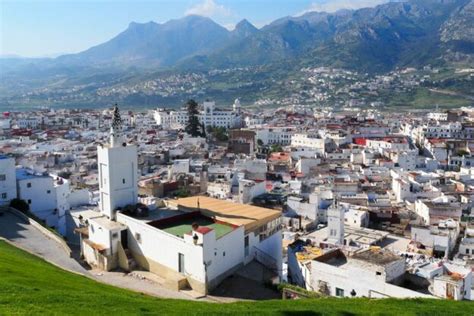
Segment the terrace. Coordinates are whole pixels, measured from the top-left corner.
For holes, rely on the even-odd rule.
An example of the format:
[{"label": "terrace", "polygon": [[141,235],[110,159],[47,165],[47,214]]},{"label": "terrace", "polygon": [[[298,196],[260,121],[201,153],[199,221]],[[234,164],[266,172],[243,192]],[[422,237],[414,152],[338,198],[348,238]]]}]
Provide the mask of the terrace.
[{"label": "terrace", "polygon": [[207,228],[207,229],[201,230],[207,232],[210,230],[214,230],[216,235],[216,240],[232,231],[236,226],[226,223],[218,221],[204,215],[199,212],[192,212],[162,219],[150,222],[147,224],[180,238],[184,238],[184,235],[191,232],[193,224],[198,224],[200,229]]}]

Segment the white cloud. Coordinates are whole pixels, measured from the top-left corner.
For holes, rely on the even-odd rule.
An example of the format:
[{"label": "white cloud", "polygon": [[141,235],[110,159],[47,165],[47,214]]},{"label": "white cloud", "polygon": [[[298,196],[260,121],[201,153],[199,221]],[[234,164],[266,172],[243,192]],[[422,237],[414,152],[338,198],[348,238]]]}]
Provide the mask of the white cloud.
[{"label": "white cloud", "polygon": [[389,2],[391,0],[323,0],[318,2],[314,2],[305,10],[298,15],[304,14],[304,13],[317,11],[318,12],[326,12],[330,13],[335,12],[342,9],[350,9],[354,10],[362,8],[370,7],[374,7],[381,4]]},{"label": "white cloud", "polygon": [[205,0],[202,2],[197,4],[186,10],[185,15],[197,15],[209,17],[227,17],[232,15],[231,10],[227,8],[223,5],[217,3],[213,0]]},{"label": "white cloud", "polygon": [[234,23],[225,23],[221,25],[227,29],[227,30],[231,31],[235,29],[236,24]]}]

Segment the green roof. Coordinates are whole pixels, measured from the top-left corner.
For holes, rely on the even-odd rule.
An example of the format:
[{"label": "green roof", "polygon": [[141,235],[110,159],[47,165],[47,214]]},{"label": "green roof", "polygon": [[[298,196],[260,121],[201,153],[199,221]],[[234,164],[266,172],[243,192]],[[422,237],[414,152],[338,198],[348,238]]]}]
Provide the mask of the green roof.
[{"label": "green roof", "polygon": [[216,235],[217,239],[223,236],[233,230],[232,226],[227,224],[216,222],[211,218],[200,215],[192,218],[188,218],[178,219],[176,221],[155,225],[154,226],[170,234],[174,235],[178,237],[183,238],[184,234],[192,232],[192,224],[197,223],[201,227],[206,227],[214,230]]}]

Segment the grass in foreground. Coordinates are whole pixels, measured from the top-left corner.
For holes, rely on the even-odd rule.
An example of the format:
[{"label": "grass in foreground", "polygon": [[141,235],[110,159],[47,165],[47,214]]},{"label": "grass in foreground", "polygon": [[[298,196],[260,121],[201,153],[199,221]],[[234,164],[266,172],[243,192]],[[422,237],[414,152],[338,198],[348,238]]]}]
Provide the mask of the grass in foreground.
[{"label": "grass in foreground", "polygon": [[72,315],[88,315],[173,314],[183,315],[202,314],[273,314],[290,315],[297,314],[322,315],[474,315],[474,304],[470,302],[451,302],[439,300],[398,300],[338,299],[334,298],[278,301],[246,302],[223,304],[164,299],[160,299],[98,283],[85,277],[66,272],[38,258],[0,241],[0,315],[22,314],[35,315],[63,314]]}]

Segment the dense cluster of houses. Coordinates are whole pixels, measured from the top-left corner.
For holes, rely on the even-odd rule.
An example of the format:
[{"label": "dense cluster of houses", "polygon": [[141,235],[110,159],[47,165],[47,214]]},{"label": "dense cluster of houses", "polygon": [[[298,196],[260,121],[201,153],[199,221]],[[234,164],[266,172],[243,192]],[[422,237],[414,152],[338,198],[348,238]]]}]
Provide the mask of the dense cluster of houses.
[{"label": "dense cluster of houses", "polygon": [[343,297],[431,297],[451,299],[473,299],[474,235],[473,207],[474,197],[474,110],[467,108],[438,112],[385,113],[373,110],[360,111],[298,108],[249,111],[241,108],[237,99],[232,110],[218,110],[213,102],[204,101],[199,118],[204,125],[227,128],[227,140],[192,137],[182,131],[188,120],[186,111],[119,112],[118,108],[103,111],[69,110],[59,111],[43,110],[27,113],[5,113],[0,121],[0,201],[5,205],[15,198],[25,201],[33,214],[58,231],[69,243],[80,245],[82,256],[89,265],[106,270],[121,269],[128,271],[143,269],[159,275],[170,289],[180,290],[189,288],[206,295],[242,267],[254,262],[268,270],[273,282],[286,282],[327,295]]}]

